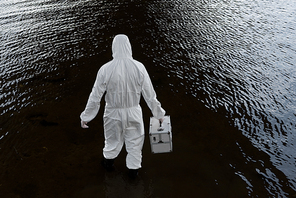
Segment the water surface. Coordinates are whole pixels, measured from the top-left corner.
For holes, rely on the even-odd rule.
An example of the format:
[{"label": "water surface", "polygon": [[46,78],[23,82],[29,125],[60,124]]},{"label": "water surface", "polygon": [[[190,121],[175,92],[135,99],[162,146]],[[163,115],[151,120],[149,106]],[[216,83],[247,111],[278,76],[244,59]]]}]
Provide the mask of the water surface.
[{"label": "water surface", "polygon": [[[185,101],[176,99],[175,108],[188,109],[188,115],[194,119],[203,111],[195,107],[195,103],[200,104],[210,111],[227,119],[228,125],[238,129],[251,143],[253,148],[249,149],[239,141],[231,140],[235,147],[242,155],[246,166],[238,166],[220,153],[223,162],[244,184],[249,196],[257,196],[262,193],[251,173],[257,173],[270,197],[289,197],[288,187],[296,191],[295,169],[296,129],[296,75],[295,22],[296,6],[295,1],[256,0],[250,1],[237,0],[227,1],[198,1],[194,0],[184,1],[175,0],[167,1],[94,1],[6,0],[0,2],[0,50],[1,54],[0,73],[1,90],[0,94],[1,112],[0,140],[2,143],[1,150],[6,150],[5,141],[15,143],[15,149],[23,144],[18,138],[17,134],[22,133],[31,122],[45,115],[41,114],[29,117],[22,114],[35,107],[62,102],[70,94],[75,95],[75,86],[84,82],[87,75],[91,79],[100,65],[111,59],[111,43],[113,36],[119,33],[126,33],[130,38],[134,51],[134,57],[145,63],[157,91],[167,90],[166,94],[162,93],[163,101],[167,100],[163,95],[179,97]],[[111,178],[105,178],[105,183],[123,183],[120,173]],[[146,180],[139,188],[141,193],[151,190],[153,185]],[[178,130],[180,141],[188,135],[186,142],[193,136],[187,132]],[[269,161],[258,157],[261,152],[269,156]],[[167,110],[176,117],[173,113],[173,107],[167,105]],[[217,184],[228,183],[214,179]],[[180,143],[184,148],[189,145]],[[174,181],[178,178],[168,177]],[[198,177],[193,180],[199,183]],[[191,147],[198,150],[199,146]],[[170,183],[168,190],[174,184]],[[55,124],[48,122],[44,125]]]}]

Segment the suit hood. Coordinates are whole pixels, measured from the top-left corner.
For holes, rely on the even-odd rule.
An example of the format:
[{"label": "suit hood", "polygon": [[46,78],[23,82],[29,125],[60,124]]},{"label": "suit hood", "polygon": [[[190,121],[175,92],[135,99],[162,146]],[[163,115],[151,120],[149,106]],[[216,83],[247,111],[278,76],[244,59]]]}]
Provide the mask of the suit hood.
[{"label": "suit hood", "polygon": [[114,37],[112,45],[112,54],[113,58],[132,58],[132,51],[130,42],[127,36],[122,34],[119,34]]}]

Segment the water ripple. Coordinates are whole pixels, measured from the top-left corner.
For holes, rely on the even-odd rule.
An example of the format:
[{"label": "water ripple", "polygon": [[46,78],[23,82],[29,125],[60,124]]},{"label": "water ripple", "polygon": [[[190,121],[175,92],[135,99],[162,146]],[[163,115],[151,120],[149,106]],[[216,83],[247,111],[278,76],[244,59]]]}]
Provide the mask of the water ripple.
[{"label": "water ripple", "polygon": [[[295,171],[296,127],[296,73],[295,64],[296,60],[295,35],[296,24],[295,20],[296,4],[291,0],[259,0],[249,1],[233,0],[229,1],[162,0],[144,4],[148,11],[144,30],[150,37],[141,37],[141,45],[145,56],[152,59],[155,64],[164,68],[171,82],[169,85],[174,93],[181,89],[212,110],[225,115],[256,147],[269,155],[273,164],[286,175],[292,188],[296,189]],[[0,2],[0,25],[1,29],[0,48],[1,55],[0,64],[0,106],[3,110],[0,115],[9,118],[16,112],[47,100],[56,100],[60,97],[64,83],[69,81],[68,68],[76,66],[79,60],[88,58],[99,54],[98,46],[109,46],[105,43],[108,39],[104,32],[111,32],[114,28],[140,26],[137,20],[141,15],[134,16],[133,13],[109,13],[110,6],[116,12],[130,5],[124,1],[95,1],[63,0],[59,1],[47,0],[8,0]],[[281,189],[281,184],[273,170],[264,169],[264,163],[256,172],[264,177],[271,195],[283,198],[285,194]],[[246,183],[251,195],[254,181],[250,181],[247,174],[237,170],[236,174]],[[246,152],[242,150],[248,163],[253,160]],[[135,3],[133,9],[144,5]]]},{"label": "water ripple", "polygon": [[[52,1],[48,0],[30,1],[18,1],[11,0],[0,2],[0,18],[1,34],[0,43],[1,59],[0,76],[2,89],[0,95],[2,106],[7,108],[0,114],[2,115],[19,110],[24,106],[30,105],[30,96],[32,92],[40,93],[41,100],[47,96],[50,98],[57,98],[59,93],[52,95],[51,90],[57,88],[49,88],[53,82],[61,82],[66,76],[64,71],[76,64],[76,61],[87,56],[94,56],[96,47],[87,48],[84,46],[96,46],[101,41],[96,38],[96,31],[104,27],[95,27],[87,25],[94,23],[96,19],[87,17],[92,12],[94,4],[99,5],[103,2],[97,2],[87,1],[83,2],[77,1]],[[28,87],[28,83],[37,85],[34,89]],[[97,12],[97,17],[103,13]],[[22,90],[20,93],[16,90]],[[84,13],[79,15],[76,13]],[[47,90],[45,94],[43,90]],[[59,84],[54,85],[59,87]]]},{"label": "water ripple", "polygon": [[[212,1],[207,2],[203,1],[178,1],[174,4],[158,4],[150,8],[153,13],[165,13],[169,18],[155,17],[160,30],[165,33],[164,43],[170,43],[170,45],[164,46],[165,50],[172,53],[163,55],[157,62],[166,62],[162,66],[168,69],[168,76],[178,79],[178,84],[190,94],[202,101],[206,106],[214,111],[226,110],[226,114],[232,121],[252,142],[255,146],[269,154],[273,162],[290,180],[296,190],[293,167],[296,157],[292,152],[296,149],[294,142],[295,138],[296,103],[295,98],[296,94],[295,89],[296,74],[295,66],[296,58],[295,53],[296,47],[292,44],[296,39],[295,35],[292,31],[296,26],[295,17],[291,16],[296,12],[294,1],[267,1],[261,0],[248,2],[235,0],[230,2]],[[277,179],[273,176],[268,176],[273,180]],[[274,192],[280,189],[274,187]],[[287,156],[286,152],[292,154]],[[247,180],[243,175],[242,179]]]}]

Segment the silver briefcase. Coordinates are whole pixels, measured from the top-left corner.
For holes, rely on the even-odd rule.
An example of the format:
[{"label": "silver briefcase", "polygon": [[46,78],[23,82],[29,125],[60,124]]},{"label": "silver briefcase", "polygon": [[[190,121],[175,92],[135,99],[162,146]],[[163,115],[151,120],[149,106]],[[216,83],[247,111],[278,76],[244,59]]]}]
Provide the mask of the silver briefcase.
[{"label": "silver briefcase", "polygon": [[172,129],[171,125],[170,116],[165,116],[164,119],[164,121],[160,124],[159,120],[153,117],[150,118],[150,129],[149,134],[150,138],[151,148],[152,153],[165,153],[172,152]]}]

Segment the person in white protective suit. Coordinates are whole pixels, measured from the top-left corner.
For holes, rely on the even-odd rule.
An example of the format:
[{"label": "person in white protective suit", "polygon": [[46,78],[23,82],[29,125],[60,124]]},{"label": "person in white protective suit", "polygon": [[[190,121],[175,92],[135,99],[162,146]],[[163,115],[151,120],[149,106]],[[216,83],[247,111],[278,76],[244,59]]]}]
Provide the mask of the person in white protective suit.
[{"label": "person in white protective suit", "polygon": [[112,48],[113,60],[103,65],[99,70],[85,109],[80,115],[82,128],[88,128],[87,123],[91,121],[98,113],[102,96],[106,92],[105,98],[106,104],[104,114],[104,125],[105,145],[103,149],[103,165],[108,171],[113,170],[114,159],[118,156],[125,142],[127,152],[126,163],[130,176],[136,176],[141,165],[142,157],[142,149],[144,141],[144,127],[142,115],[142,110],[139,104],[141,95],[143,96],[154,117],[162,121],[165,115],[165,111],[158,100],[149,76],[143,64],[133,59],[131,45],[127,36],[120,34],[113,39]]}]

